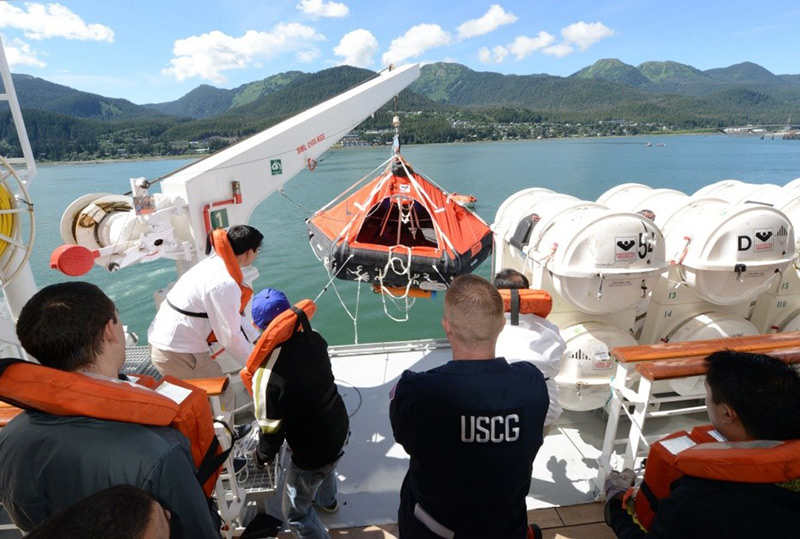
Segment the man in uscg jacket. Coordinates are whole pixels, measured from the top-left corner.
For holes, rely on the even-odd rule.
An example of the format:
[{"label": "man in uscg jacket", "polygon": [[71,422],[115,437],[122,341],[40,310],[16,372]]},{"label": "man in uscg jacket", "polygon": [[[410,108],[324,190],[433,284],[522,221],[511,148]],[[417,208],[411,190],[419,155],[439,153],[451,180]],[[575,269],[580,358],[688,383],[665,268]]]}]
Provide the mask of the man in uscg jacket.
[{"label": "man in uscg jacket", "polygon": [[495,358],[495,343],[504,325],[503,302],[499,293],[489,282],[478,276],[467,274],[455,278],[445,295],[443,324],[446,335],[452,346],[453,361],[426,372],[405,371],[392,392],[390,417],[395,439],[410,454],[410,465],[402,485],[398,523],[401,538],[525,538],[528,530],[525,499],[530,487],[533,460],[542,443],[543,427],[548,408],[548,393],[542,373],[529,362],[508,363],[504,358]]},{"label": "man in uscg jacket", "polygon": [[[196,476],[189,440],[174,428],[153,426],[74,415],[55,415],[27,409],[0,431],[0,500],[17,526],[26,531],[58,512],[99,491],[118,484],[130,484],[148,492],[171,514],[171,538],[219,538],[219,527]],[[121,320],[113,302],[94,284],[72,281],[45,287],[32,297],[23,308],[17,321],[17,334],[24,349],[44,366],[120,385],[129,384],[119,372],[125,360],[125,337]],[[39,399],[58,401],[59,393],[54,391]]]},{"label": "man in uscg jacket", "polygon": [[[654,501],[655,514],[647,533],[638,525],[621,501],[634,476],[631,471],[611,472],[605,482],[606,504],[606,521],[621,539],[644,537],[673,538],[723,538],[786,537],[797,535],[800,524],[800,473],[781,474],[784,470],[797,470],[800,452],[775,468],[762,455],[783,444],[767,441],[800,440],[800,376],[792,367],[777,359],[764,355],[721,350],[707,357],[706,402],[715,437],[731,443],[700,446],[683,450],[676,455],[677,462],[688,461],[690,451],[694,473],[685,475],[671,483],[668,497]],[[783,481],[758,481],[759,474],[766,477],[770,472],[778,472]],[[641,507],[639,496],[647,496],[641,488],[636,499],[636,507]],[[711,455],[725,453],[718,462]],[[652,464],[648,461],[645,479]],[[663,465],[652,470],[667,470]],[[655,475],[648,480],[660,482]]]}]

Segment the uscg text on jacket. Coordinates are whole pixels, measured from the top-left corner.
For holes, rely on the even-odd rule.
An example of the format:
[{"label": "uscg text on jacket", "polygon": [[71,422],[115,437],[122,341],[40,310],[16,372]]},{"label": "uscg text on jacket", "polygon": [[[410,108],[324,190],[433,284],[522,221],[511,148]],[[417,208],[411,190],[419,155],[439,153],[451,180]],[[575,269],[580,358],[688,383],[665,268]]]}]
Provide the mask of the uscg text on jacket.
[{"label": "uscg text on jacket", "polygon": [[520,439],[520,416],[516,413],[511,413],[506,415],[461,415],[460,419],[461,425],[461,441],[465,443],[497,443],[514,442]]}]

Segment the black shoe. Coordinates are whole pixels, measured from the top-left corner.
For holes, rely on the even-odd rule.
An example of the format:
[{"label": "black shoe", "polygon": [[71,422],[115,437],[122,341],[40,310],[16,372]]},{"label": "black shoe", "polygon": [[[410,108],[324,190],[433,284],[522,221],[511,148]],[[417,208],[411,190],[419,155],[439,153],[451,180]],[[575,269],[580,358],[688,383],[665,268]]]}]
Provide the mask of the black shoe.
[{"label": "black shoe", "polygon": [[233,432],[233,441],[235,442],[247,436],[251,432],[252,428],[252,423],[245,423],[238,425],[234,425]]},{"label": "black shoe", "polygon": [[270,459],[264,459],[259,453],[257,449],[254,453],[254,459],[256,468],[261,469],[265,469],[269,466],[271,466],[274,460],[274,457]]},{"label": "black shoe", "polygon": [[337,512],[339,508],[338,500],[334,499],[332,503],[326,506],[318,505],[320,504],[313,503],[314,507],[324,512],[324,513],[333,514]]}]

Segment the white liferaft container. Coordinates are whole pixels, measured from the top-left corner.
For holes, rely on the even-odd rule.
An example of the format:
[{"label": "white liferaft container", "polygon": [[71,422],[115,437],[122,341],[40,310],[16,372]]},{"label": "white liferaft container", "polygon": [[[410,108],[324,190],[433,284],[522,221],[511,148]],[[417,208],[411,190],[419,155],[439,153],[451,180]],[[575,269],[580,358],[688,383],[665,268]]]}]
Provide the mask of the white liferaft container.
[{"label": "white liferaft container", "polygon": [[732,205],[716,199],[699,199],[690,202],[675,212],[662,227],[666,244],[668,261],[677,266],[682,280],[704,300],[717,305],[733,305],[754,299],[768,288],[772,282],[795,259],[794,229],[787,216],[780,211],[760,204],[748,204]]},{"label": "white liferaft container", "polygon": [[[758,328],[749,321],[734,315],[718,312],[708,312],[695,315],[687,319],[672,331],[663,340],[667,342],[683,342],[746,336],[759,334]],[[669,384],[670,388],[680,395],[702,395],[704,391],[704,375],[671,380]]]},{"label": "white liferaft container", "polygon": [[706,186],[700,189],[692,195],[691,199],[712,198],[718,198],[732,204],[741,204],[750,203],[776,206],[784,200],[785,192],[783,188],[774,184],[752,184],[733,179],[727,179]]},{"label": "white liferaft container", "polygon": [[615,370],[615,362],[608,351],[613,347],[637,345],[636,341],[630,334],[619,328],[598,322],[589,322],[570,326],[560,332],[566,344],[566,349],[562,357],[559,372],[555,379],[559,390],[559,402],[563,408],[574,411],[585,411],[603,407],[610,396],[610,382]]},{"label": "white liferaft container", "polygon": [[597,199],[597,203],[604,205],[614,210],[637,213],[649,218],[659,227],[679,208],[686,204],[689,200],[689,196],[683,192],[671,189],[654,189],[644,184],[626,183],[610,189],[604,193]]},{"label": "white liferaft container", "polygon": [[551,280],[553,290],[579,311],[592,314],[608,314],[634,307],[666,268],[664,243],[660,230],[649,219],[637,214],[614,211],[596,203],[581,201],[567,195],[560,195],[544,189],[532,189],[512,196],[513,200],[502,205],[496,217],[493,227],[502,252],[510,243],[525,256],[524,266],[532,275],[531,286],[548,289]]}]

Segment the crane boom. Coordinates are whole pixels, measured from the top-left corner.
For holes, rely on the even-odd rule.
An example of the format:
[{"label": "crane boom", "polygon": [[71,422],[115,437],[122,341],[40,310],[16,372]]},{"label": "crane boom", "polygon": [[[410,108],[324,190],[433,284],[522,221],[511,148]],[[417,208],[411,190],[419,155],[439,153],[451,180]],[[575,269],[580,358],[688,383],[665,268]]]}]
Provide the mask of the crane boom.
[{"label": "crane boom", "polygon": [[255,207],[319,157],[325,151],[416,79],[419,75],[419,64],[412,64],[385,72],[354,88],[217,153],[167,176],[161,183],[163,193],[173,198],[180,197],[187,203],[187,213],[197,250],[202,250],[205,240],[206,216],[203,211],[206,205],[232,198],[231,181],[239,182],[242,202],[225,205],[229,224],[246,223]]},{"label": "crane boom", "polygon": [[247,223],[254,208],[307,166],[313,165],[321,154],[415,80],[420,74],[419,64],[409,64],[396,69],[386,70],[356,87],[210,156],[167,175],[160,184],[162,192],[149,195],[150,182],[143,178],[131,179],[133,197],[96,193],[79,198],[67,208],[61,222],[61,235],[66,243],[53,253],[51,265],[70,275],[82,275],[96,263],[112,271],[136,263],[165,257],[194,264],[203,256],[207,233],[213,228]]}]

